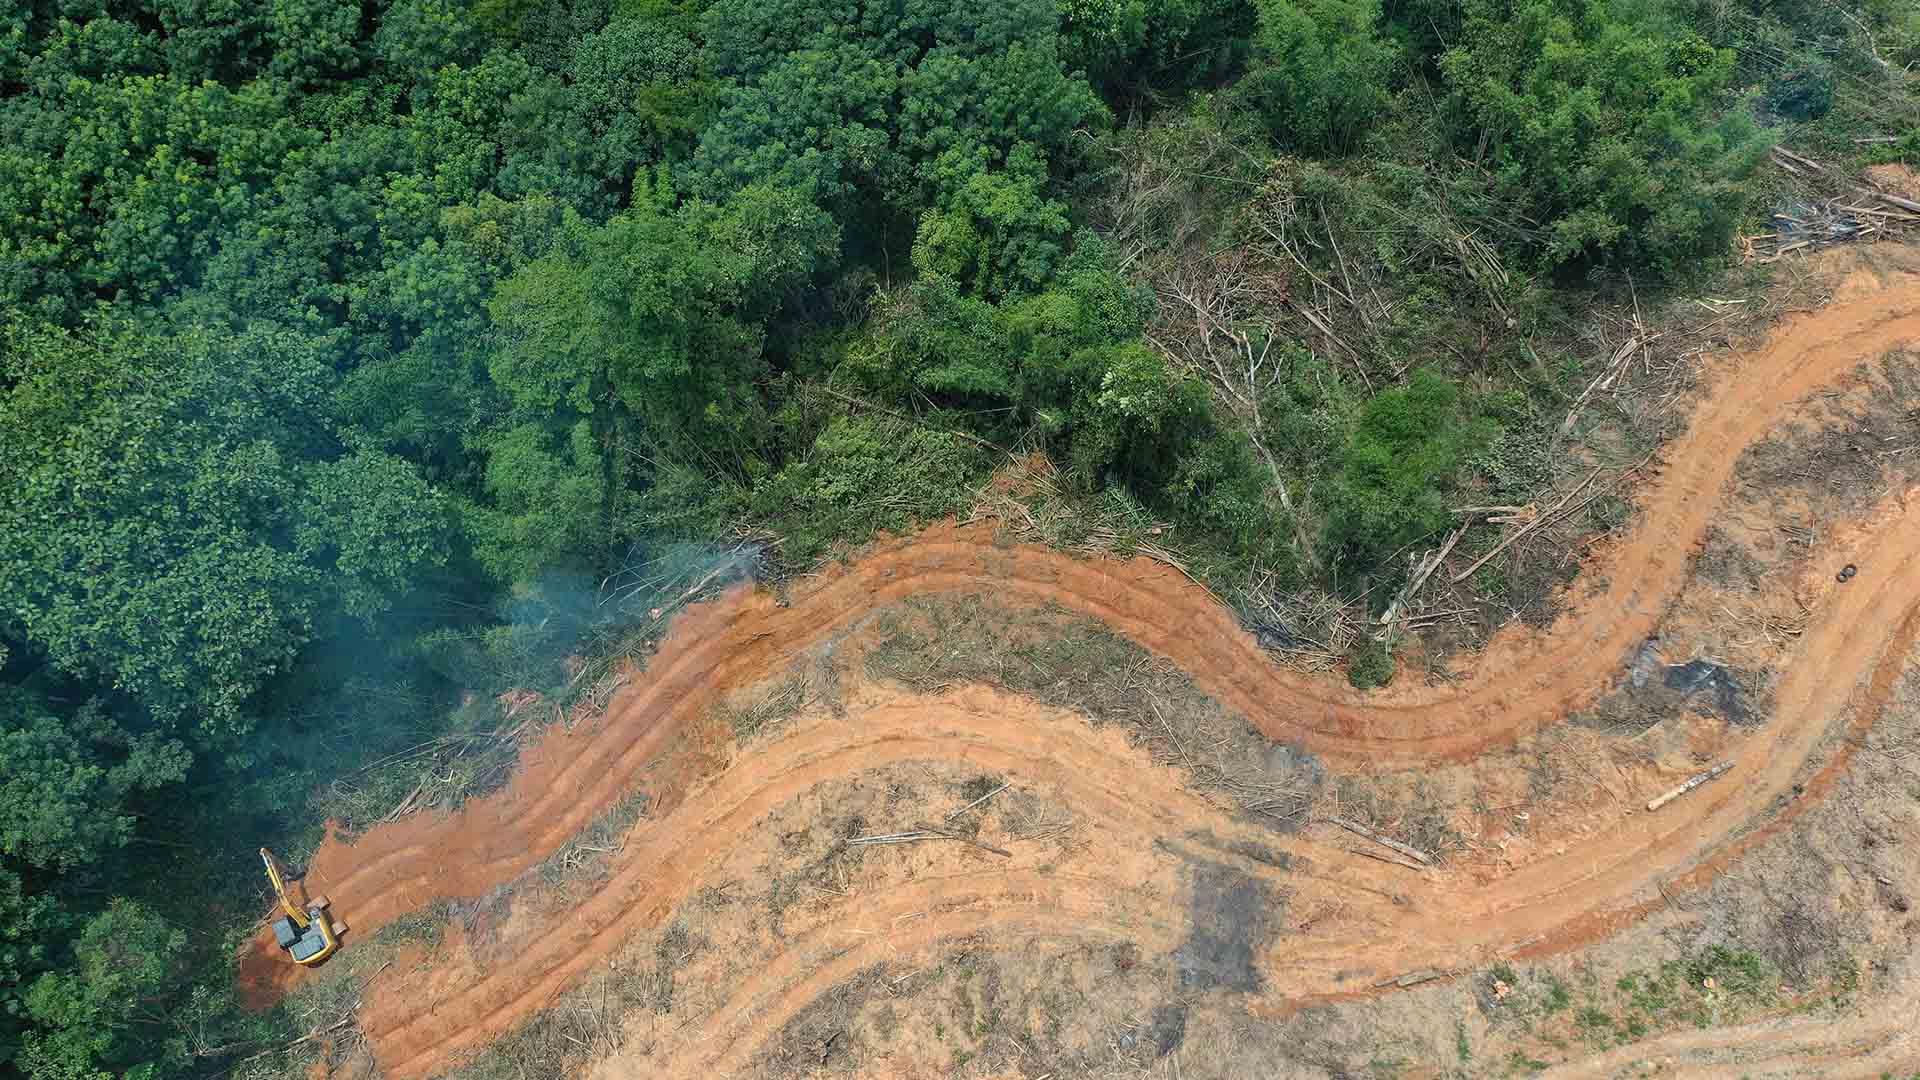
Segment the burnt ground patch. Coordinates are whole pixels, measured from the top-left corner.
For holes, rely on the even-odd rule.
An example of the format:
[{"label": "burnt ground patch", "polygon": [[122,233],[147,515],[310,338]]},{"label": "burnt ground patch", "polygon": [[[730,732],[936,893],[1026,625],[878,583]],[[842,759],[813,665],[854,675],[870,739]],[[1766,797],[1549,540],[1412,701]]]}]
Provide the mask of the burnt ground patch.
[{"label": "burnt ground patch", "polygon": [[1285,904],[1263,882],[1233,867],[1221,863],[1198,860],[1191,862],[1190,895],[1191,934],[1174,952],[1174,962],[1182,987],[1205,990],[1218,989],[1251,992],[1259,990],[1263,982],[1255,961],[1268,935],[1271,914]]}]

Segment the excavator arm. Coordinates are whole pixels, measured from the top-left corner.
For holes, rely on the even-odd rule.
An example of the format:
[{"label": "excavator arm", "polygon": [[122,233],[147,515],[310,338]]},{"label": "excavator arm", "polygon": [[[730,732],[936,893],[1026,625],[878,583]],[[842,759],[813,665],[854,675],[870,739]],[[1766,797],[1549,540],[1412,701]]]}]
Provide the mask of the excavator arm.
[{"label": "excavator arm", "polygon": [[263,860],[268,877],[278,902],[297,927],[304,930],[310,921],[306,914],[292,901],[287,888],[285,871],[276,856],[269,849],[261,848],[259,852]]}]

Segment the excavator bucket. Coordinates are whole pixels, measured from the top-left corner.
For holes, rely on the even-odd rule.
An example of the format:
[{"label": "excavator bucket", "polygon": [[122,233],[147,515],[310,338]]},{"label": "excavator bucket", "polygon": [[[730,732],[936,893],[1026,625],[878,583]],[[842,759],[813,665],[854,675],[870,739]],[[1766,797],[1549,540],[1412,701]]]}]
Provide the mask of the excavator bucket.
[{"label": "excavator bucket", "polygon": [[327,919],[335,937],[346,934],[348,927],[344,922],[332,917],[329,911],[331,901],[327,895],[322,894],[313,898],[309,903],[308,908],[310,916],[316,920]]}]

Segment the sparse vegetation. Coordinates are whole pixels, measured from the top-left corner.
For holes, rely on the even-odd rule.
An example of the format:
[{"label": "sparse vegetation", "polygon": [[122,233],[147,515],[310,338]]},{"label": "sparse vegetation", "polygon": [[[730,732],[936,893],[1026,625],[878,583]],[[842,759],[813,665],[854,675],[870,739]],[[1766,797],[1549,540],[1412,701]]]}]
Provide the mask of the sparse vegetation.
[{"label": "sparse vegetation", "polygon": [[[1594,1049],[1633,1043],[1676,1028],[1737,1024],[1779,1005],[1779,975],[1755,952],[1713,946],[1663,961],[1652,968],[1630,970],[1607,984],[1589,978],[1584,986],[1573,986],[1551,971],[1519,970],[1504,964],[1489,970],[1487,988],[1477,992],[1484,1012],[1497,1025],[1527,1045],[1534,1043],[1566,1050],[1563,1033]],[[1508,1054],[1508,1074],[1537,1071],[1550,1065],[1517,1048]],[[1495,980],[1506,989],[1497,995],[1490,989]]]},{"label": "sparse vegetation", "polygon": [[783,678],[744,701],[739,701],[723,707],[722,713],[737,742],[744,743],[762,735],[797,713],[809,703],[810,685],[805,673],[797,673]]},{"label": "sparse vegetation", "polygon": [[625,835],[646,815],[650,800],[646,793],[636,791],[619,800],[563,844],[534,870],[548,885],[570,887],[584,879],[596,879],[620,851]]},{"label": "sparse vegetation", "polygon": [[1298,824],[1321,780],[1321,768],[1310,756],[1285,757],[1268,752],[1270,745],[1244,718],[1227,713],[1173,666],[1099,623],[1055,612],[1001,608],[985,597],[914,599],[881,614],[876,639],[864,662],[869,673],[928,692],[971,681],[994,685],[1084,714],[1098,724],[1119,724],[1134,743],[1149,748],[1157,761],[1185,769],[1199,788],[1215,791],[1238,807],[1281,823]]}]

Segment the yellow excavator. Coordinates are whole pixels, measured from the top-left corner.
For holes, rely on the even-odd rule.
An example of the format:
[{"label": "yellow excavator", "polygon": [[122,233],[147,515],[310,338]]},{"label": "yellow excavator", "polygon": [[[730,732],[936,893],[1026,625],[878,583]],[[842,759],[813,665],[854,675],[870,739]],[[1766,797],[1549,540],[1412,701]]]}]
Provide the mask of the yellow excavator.
[{"label": "yellow excavator", "polygon": [[321,964],[339,948],[339,937],[347,931],[346,925],[331,918],[328,898],[324,895],[310,898],[303,907],[295,903],[289,894],[287,883],[291,877],[274,854],[262,847],[260,853],[273,889],[284,914],[273,919],[272,927],[277,943],[295,963],[308,966]]}]

